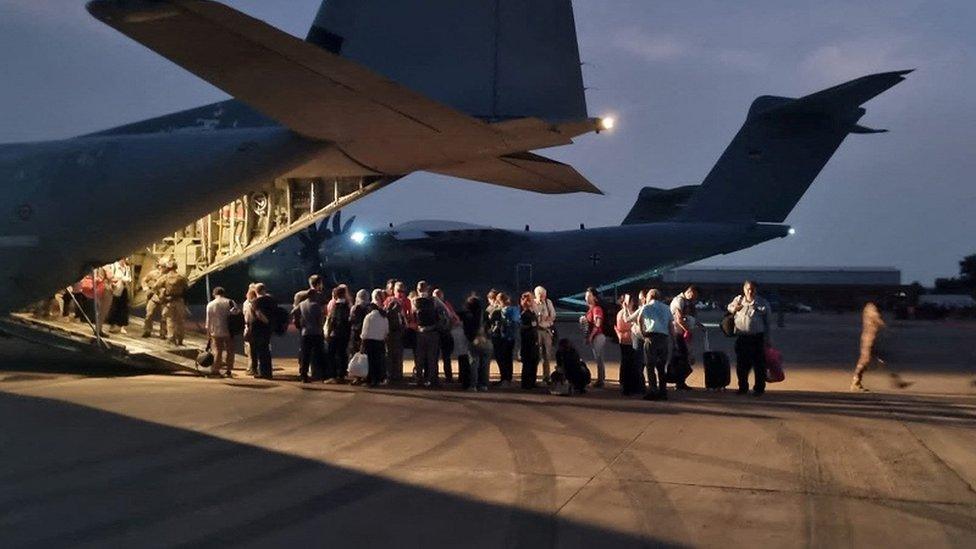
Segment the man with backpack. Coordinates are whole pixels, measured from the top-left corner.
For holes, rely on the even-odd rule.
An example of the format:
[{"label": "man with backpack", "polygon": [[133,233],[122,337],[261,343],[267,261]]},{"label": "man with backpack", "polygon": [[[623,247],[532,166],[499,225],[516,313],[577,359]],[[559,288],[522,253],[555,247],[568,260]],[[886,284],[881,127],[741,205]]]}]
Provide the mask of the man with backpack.
[{"label": "man with backpack", "polygon": [[383,304],[389,324],[389,332],[386,339],[387,353],[387,383],[400,383],[403,378],[403,365],[404,339],[407,326],[407,322],[410,312],[410,302],[403,290],[403,283],[398,281],[390,281],[387,286],[387,296]]},{"label": "man with backpack", "polygon": [[349,352],[348,348],[350,343],[352,327],[351,318],[351,307],[348,301],[348,288],[344,285],[340,285],[333,289],[332,298],[328,305],[325,326],[325,333],[328,346],[328,355],[329,371],[326,375],[328,384],[344,381],[348,372]]},{"label": "man with backpack", "polygon": [[435,387],[439,385],[438,369],[441,341],[441,332],[449,328],[448,315],[442,304],[432,296],[430,287],[426,281],[420,281],[417,285],[418,296],[413,303],[414,315],[417,325],[417,342],[414,354],[418,373],[423,379],[423,384],[428,387]]},{"label": "man with backpack", "polygon": [[301,335],[301,340],[299,352],[299,373],[302,383],[309,383],[311,379],[321,379],[324,374],[326,362],[326,355],[324,331],[323,325],[325,317],[323,282],[318,274],[309,277],[309,289],[297,292],[294,299],[295,305],[291,313],[295,324]]},{"label": "man with backpack", "polygon": [[256,283],[255,288],[257,296],[252,305],[254,316],[253,321],[250,326],[250,338],[251,352],[255,354],[257,359],[257,371],[255,377],[266,379],[273,379],[273,368],[271,352],[271,339],[278,307],[273,298],[268,292],[266,286],[262,283]]}]

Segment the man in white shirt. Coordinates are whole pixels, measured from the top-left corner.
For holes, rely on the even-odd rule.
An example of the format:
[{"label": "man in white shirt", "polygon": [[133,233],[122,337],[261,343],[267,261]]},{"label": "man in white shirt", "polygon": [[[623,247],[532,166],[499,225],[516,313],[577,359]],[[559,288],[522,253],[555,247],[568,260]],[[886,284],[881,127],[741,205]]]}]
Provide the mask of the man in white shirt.
[{"label": "man in white shirt", "polygon": [[232,371],[235,357],[233,341],[229,328],[229,315],[237,313],[237,308],[233,301],[225,297],[225,290],[221,287],[215,287],[213,291],[213,299],[206,307],[206,328],[212,344],[215,358],[213,368],[214,373],[219,373],[222,365],[224,367],[226,377],[232,377]]},{"label": "man in white shirt", "polygon": [[670,302],[670,308],[674,321],[674,328],[672,336],[672,356],[668,366],[668,376],[675,385],[678,390],[691,390],[685,381],[691,373],[691,366],[694,362],[689,345],[693,328],[698,324],[694,317],[696,311],[695,306],[698,296],[697,288],[692,284]]},{"label": "man in white shirt", "polygon": [[552,301],[547,298],[547,290],[541,286],[537,286],[534,290],[535,299],[534,304],[534,310],[538,321],[539,343],[540,355],[542,359],[544,382],[548,382],[550,378],[550,360],[555,360],[553,348],[553,328],[556,319],[554,307]]}]

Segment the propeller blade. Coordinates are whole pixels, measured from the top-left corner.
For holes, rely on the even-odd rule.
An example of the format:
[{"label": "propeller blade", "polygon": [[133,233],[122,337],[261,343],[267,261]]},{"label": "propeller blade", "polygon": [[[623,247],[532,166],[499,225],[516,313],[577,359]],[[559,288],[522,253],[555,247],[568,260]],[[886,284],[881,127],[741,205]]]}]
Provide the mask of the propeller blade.
[{"label": "propeller blade", "polygon": [[327,240],[333,236],[332,232],[329,228],[329,220],[331,216],[324,219],[317,224],[315,228],[315,234],[318,241],[321,242]]},{"label": "propeller blade", "polygon": [[341,227],[342,229],[341,222],[341,209],[335,213],[332,219],[332,231],[334,235],[342,235]]},{"label": "propeller blade", "polygon": [[356,218],[356,216],[354,215],[343,225],[341,234],[347,234],[349,230],[353,224]]}]

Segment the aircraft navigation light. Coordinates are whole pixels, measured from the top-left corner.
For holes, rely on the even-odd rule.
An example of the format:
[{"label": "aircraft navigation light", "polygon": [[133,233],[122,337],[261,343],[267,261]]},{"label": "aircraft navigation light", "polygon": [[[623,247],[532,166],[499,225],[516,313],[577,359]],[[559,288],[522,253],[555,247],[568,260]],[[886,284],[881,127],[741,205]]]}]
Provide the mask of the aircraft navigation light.
[{"label": "aircraft navigation light", "polygon": [[788,234],[790,235],[794,235],[796,234],[796,230],[792,227],[788,229]]},{"label": "aircraft navigation light", "polygon": [[352,233],[350,237],[352,241],[357,244],[361,244],[365,241],[367,236],[365,232],[359,231],[355,231],[357,232]]},{"label": "aircraft navigation light", "polygon": [[616,121],[614,116],[604,116],[599,121],[599,125],[601,130],[608,131],[612,130],[615,126]]}]

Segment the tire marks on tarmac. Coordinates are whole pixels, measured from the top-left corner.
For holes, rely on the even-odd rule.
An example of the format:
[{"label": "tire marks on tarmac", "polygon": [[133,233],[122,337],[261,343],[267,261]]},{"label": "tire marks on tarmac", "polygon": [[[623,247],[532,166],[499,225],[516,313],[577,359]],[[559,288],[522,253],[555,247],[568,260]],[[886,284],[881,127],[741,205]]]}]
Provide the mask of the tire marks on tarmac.
[{"label": "tire marks on tarmac", "polygon": [[[468,401],[464,405],[480,413],[479,417],[494,427],[504,439],[511,453],[514,464],[517,485],[516,500],[511,507],[506,539],[506,547],[554,547],[556,540],[556,520],[552,510],[556,509],[557,487],[556,471],[551,455],[534,431],[525,420],[532,408],[518,404],[513,412],[521,416],[513,418],[509,407],[489,406]],[[536,511],[539,515],[522,512],[525,510]]]},{"label": "tire marks on tarmac", "polygon": [[[629,510],[646,539],[661,539],[662,532],[655,530],[655,526],[666,525],[671,530],[669,534],[678,539],[689,539],[686,525],[681,515],[671,501],[667,492],[658,481],[657,475],[632,453],[631,446],[656,422],[657,418],[650,419],[635,439],[627,439],[611,435],[587,421],[565,411],[544,406],[540,411],[559,423],[569,435],[578,437],[599,456],[607,469],[611,471],[618,481],[620,488],[632,504]],[[630,483],[630,479],[636,476],[642,480],[638,486]]]}]

